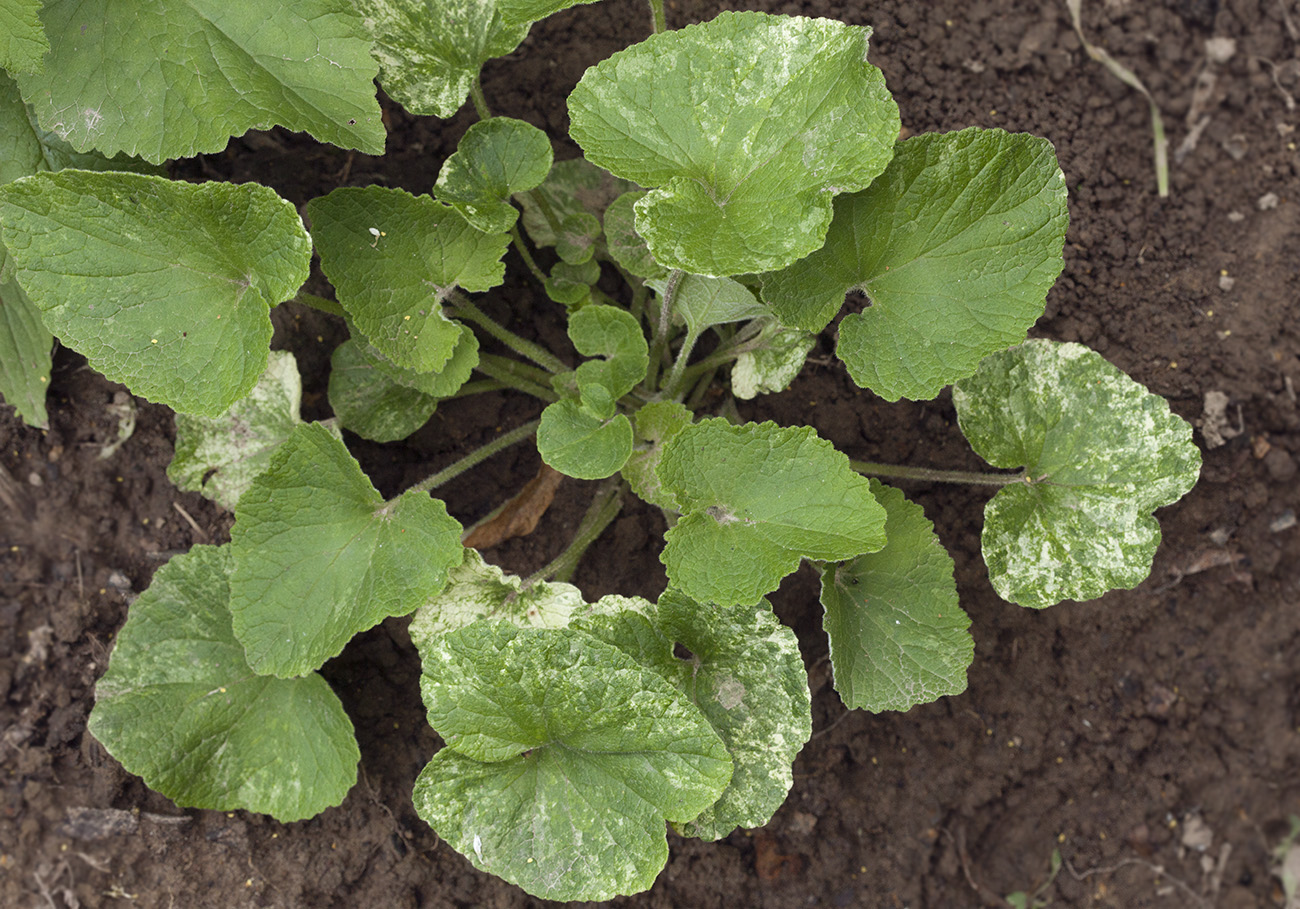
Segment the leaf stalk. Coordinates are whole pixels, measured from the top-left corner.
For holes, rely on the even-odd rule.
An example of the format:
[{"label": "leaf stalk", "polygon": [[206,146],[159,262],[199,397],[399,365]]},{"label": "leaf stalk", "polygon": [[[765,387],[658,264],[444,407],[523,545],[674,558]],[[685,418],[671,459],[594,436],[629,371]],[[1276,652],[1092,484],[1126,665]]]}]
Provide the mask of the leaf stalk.
[{"label": "leaf stalk", "polygon": [[536,432],[541,419],[535,419],[499,436],[467,455],[410,488],[420,492],[428,492],[446,483],[490,457],[511,446],[532,437]]},{"label": "leaf stalk", "polygon": [[900,465],[854,460],[850,459],[850,467],[860,473],[870,476],[927,482],[940,482],[1001,487],[1028,480],[1024,473],[1002,474],[935,469],[926,467]]},{"label": "leaf stalk", "polygon": [[527,578],[522,585],[525,590],[534,584],[549,579],[568,581],[584,553],[621,511],[625,484],[619,475],[615,475],[602,483],[582,519],[568,547],[549,563]]}]

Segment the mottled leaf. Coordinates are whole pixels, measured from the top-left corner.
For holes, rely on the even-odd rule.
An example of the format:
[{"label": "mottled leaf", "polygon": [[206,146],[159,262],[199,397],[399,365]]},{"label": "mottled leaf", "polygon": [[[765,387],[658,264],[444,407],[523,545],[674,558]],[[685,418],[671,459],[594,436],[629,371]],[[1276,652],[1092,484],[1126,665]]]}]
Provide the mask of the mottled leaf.
[{"label": "mottled leaf", "polygon": [[566,626],[571,615],[585,605],[581,591],[569,583],[540,581],[524,589],[523,579],[485,561],[478,551],[466,547],[463,562],[449,571],[447,587],[427,601],[413,616],[409,634],[422,655],[434,648],[441,636],[467,626],[480,619],[508,620],[521,627],[557,628]]},{"label": "mottled leaf", "polygon": [[644,405],[634,416],[634,450],[621,469],[623,477],[627,480],[634,493],[647,502],[665,509],[676,511],[678,506],[671,496],[663,492],[656,469],[663,452],[663,446],[680,431],[693,422],[693,414],[682,403],[674,401],[660,401]]},{"label": "mottled leaf", "polygon": [[643,278],[658,278],[667,276],[670,272],[655,261],[645,241],[635,229],[635,203],[644,196],[645,192],[629,192],[620,196],[611,203],[605,211],[604,222],[605,241],[610,256],[624,269],[631,274]]},{"label": "mottled leaf", "polygon": [[810,350],[815,346],[817,337],[814,333],[785,327],[774,321],[764,326],[758,340],[763,345],[738,356],[732,368],[730,377],[733,395],[738,398],[748,400],[760,395],[784,391],[802,370]]}]

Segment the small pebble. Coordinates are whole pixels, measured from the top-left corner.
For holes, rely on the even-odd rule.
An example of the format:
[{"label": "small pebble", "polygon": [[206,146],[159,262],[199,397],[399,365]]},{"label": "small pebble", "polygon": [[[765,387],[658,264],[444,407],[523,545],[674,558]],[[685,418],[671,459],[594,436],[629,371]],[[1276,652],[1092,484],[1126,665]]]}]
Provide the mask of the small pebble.
[{"label": "small pebble", "polygon": [[1280,199],[1276,193],[1270,192],[1259,197],[1257,201],[1257,207],[1262,211],[1277,209]]},{"label": "small pebble", "polygon": [[1270,524],[1270,531],[1274,533],[1278,533],[1294,527],[1297,523],[1297,517],[1293,510],[1288,509],[1276,518]]},{"label": "small pebble", "polygon": [[1245,220],[1245,214],[1235,210],[1228,213],[1227,218],[1231,223],[1238,223]]},{"label": "small pebble", "polygon": [[1218,283],[1221,290],[1226,291],[1230,291],[1235,284],[1235,279],[1227,275],[1221,275],[1218,280]]},{"label": "small pebble", "polygon": [[44,482],[40,474],[34,471],[28,474],[27,479],[30,485],[36,487],[42,487]]},{"label": "small pebble", "polygon": [[1236,40],[1229,37],[1214,37],[1205,41],[1204,47],[1207,58],[1214,63],[1225,63],[1236,53]]},{"label": "small pebble", "polygon": [[1275,446],[1263,457],[1264,464],[1271,478],[1277,482],[1285,482],[1290,480],[1297,474],[1297,466],[1293,457],[1285,449]]}]

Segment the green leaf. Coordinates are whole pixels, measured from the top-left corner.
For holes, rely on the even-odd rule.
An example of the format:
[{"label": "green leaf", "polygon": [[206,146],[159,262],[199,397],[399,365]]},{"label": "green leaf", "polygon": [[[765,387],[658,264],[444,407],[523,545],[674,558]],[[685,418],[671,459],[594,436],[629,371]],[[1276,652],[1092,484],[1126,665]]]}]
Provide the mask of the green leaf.
[{"label": "green leaf", "polygon": [[728,606],[753,604],[798,567],[800,559],[843,560],[883,547],[886,513],[873,497],[867,480],[852,471],[847,458],[808,427],[783,428],[771,423],[735,425],[716,417],[686,427],[666,444],[657,471],[664,491],[676,500],[684,516],[666,535],[667,545],[661,554],[670,582],[694,599]]},{"label": "green leaf", "polygon": [[744,12],[724,12],[710,22],[654,35],[590,68],[569,97],[571,133],[591,161],[620,176],[655,189],[636,204],[636,226],[660,265],[701,274],[722,276],[779,269],[821,247],[830,220],[832,195],[864,189],[886,168],[900,127],[898,111],[879,70],[865,61],[870,30],[825,19],[796,18]]},{"label": "green leaf", "polygon": [[821,580],[821,601],[825,609],[823,626],[828,636],[835,686],[846,706],[876,712],[907,709],[967,689],[966,671],[974,656],[974,642],[968,631],[970,620],[959,606],[952,560],[937,538],[921,507],[905,499],[900,491],[872,480],[871,491],[887,512],[885,548],[827,568]]},{"label": "green leaf", "polygon": [[447,744],[420,773],[413,796],[417,812],[446,842],[479,867],[548,900],[595,900],[647,890],[668,857],[664,820],[687,822],[717,800],[731,778],[732,766],[725,747],[702,714],[664,678],[615,647],[571,629],[521,629],[508,622],[479,622],[436,639],[422,654],[421,688],[431,723]]},{"label": "green leaf", "polygon": [[82,152],[93,148],[107,155],[123,152],[154,162],[224,150],[230,137],[277,126],[307,132],[319,140],[376,155],[384,152],[385,136],[373,83],[377,70],[359,15],[344,0],[298,0],[261,9],[215,0],[116,2],[112,0],[46,0],[41,15],[51,47],[44,74],[17,77],[25,99],[34,106],[41,125]]},{"label": "green leaf", "polygon": [[136,600],[118,637],[106,674],[98,681],[88,729],[128,771],[142,777],[147,785],[184,807],[224,810],[242,809],[269,814],[284,822],[301,820],[340,803],[355,781],[360,755],[349,719],[329,685],[316,672],[294,679],[274,679],[254,674],[232,632],[229,605],[230,547],[196,546],[159,568],[149,588]]},{"label": "green leaf", "polygon": [[[724,609],[698,603],[669,588],[655,606],[643,600],[611,596],[599,600],[590,611],[574,619],[573,626],[608,642],[668,679],[698,707],[726,745],[735,767],[730,783],[718,801],[693,820],[675,824],[681,834],[716,841],[739,827],[757,827],[766,824],[784,801],[793,782],[792,762],[811,735],[811,704],[806,671],[793,630],[779,623],[765,600],[752,607]],[[681,644],[690,654],[682,659],[674,655],[675,644]]]},{"label": "green leaf", "polygon": [[342,427],[377,443],[404,439],[422,427],[436,411],[438,399],[398,382],[375,364],[379,361],[367,352],[368,344],[353,338],[338,346],[332,354],[328,391],[330,406]]},{"label": "green leaf", "polygon": [[168,477],[179,489],[198,492],[231,511],[256,477],[266,470],[276,449],[301,422],[302,385],[294,356],[286,351],[271,351],[266,370],[248,396],[238,401],[224,414],[215,418],[177,414],[175,452],[167,470]]},{"label": "green leaf", "polygon": [[495,117],[472,125],[461,139],[456,152],[444,162],[434,189],[436,197],[459,211],[471,225],[486,233],[506,232],[514,225],[519,212],[510,203],[511,194],[535,188],[545,179],[552,165],[553,155],[549,140],[544,132],[524,121],[503,117]]},{"label": "green leaf", "polygon": [[449,569],[461,561],[460,525],[446,514],[445,504],[413,490],[385,503],[337,436],[318,423],[297,427],[272,457],[270,468],[258,477],[240,499],[230,537],[235,566],[231,579],[233,627],[255,672],[288,678],[315,669],[340,652],[352,637],[390,616],[409,613],[444,587]]},{"label": "green leaf", "polygon": [[645,377],[648,366],[648,346],[639,322],[627,311],[609,305],[591,305],[574,313],[569,317],[568,334],[580,354],[587,357],[602,357],[606,359],[584,361],[574,373],[580,390],[592,384],[603,386],[615,400],[630,391]]},{"label": "green leaf", "polygon": [[[50,378],[53,337],[45,327],[38,311],[14,279],[0,280],[0,399],[15,408],[19,417],[29,425],[40,428],[49,427],[45,400]],[[7,257],[4,247],[0,245],[0,274],[4,274]]]},{"label": "green leaf", "polygon": [[538,452],[545,463],[564,474],[581,479],[603,479],[619,471],[627,461],[632,451],[633,437],[631,423],[622,413],[604,417],[597,416],[574,401],[566,399],[548,405],[543,411],[537,434]]},{"label": "green leaf", "polygon": [[66,170],[53,174],[40,174],[0,186],[0,235],[18,267],[18,279],[51,331],[111,380],[126,383],[134,393],[184,412],[217,417],[250,391],[265,370],[271,332],[270,307],[292,296],[308,277],[311,244],[295,208],[269,188],[255,184],[192,184],[144,175]]},{"label": "green leaf", "polygon": [[634,420],[634,449],[621,471],[635,494],[647,502],[661,508],[676,511],[678,506],[671,496],[663,492],[656,470],[665,444],[693,421],[693,413],[680,402],[672,401],[648,403],[636,412]]},{"label": "green leaf", "polygon": [[465,548],[463,562],[449,571],[447,587],[427,601],[413,616],[409,630],[412,639],[422,653],[437,646],[437,637],[467,626],[481,618],[508,620],[521,627],[557,628],[566,626],[571,615],[586,604],[578,587],[562,582],[537,582],[524,589],[523,579],[485,561],[476,549]]},{"label": "green leaf", "polygon": [[400,367],[384,356],[350,324],[349,328],[358,344],[360,355],[370,366],[384,375],[392,382],[415,390],[435,398],[444,398],[453,395],[468,381],[479,361],[479,346],[477,338],[468,326],[457,324],[459,335],[449,360],[437,372],[423,372]]},{"label": "green leaf", "polygon": [[611,257],[624,269],[635,276],[643,278],[658,278],[667,276],[670,272],[656,262],[645,241],[635,229],[635,204],[644,196],[645,192],[631,192],[622,194],[605,209],[604,228],[607,249]]},{"label": "green leaf", "polygon": [[445,316],[441,304],[454,287],[483,292],[500,284],[504,276],[503,256],[510,241],[506,233],[485,233],[471,226],[457,211],[427,196],[413,196],[402,190],[372,186],[340,188],[307,204],[323,270],[337,291],[338,301],[372,345],[397,365],[420,371],[440,371],[452,355],[460,336],[460,326]]},{"label": "green leaf", "polygon": [[759,339],[765,346],[741,354],[734,363],[730,377],[733,395],[738,398],[748,400],[760,395],[784,391],[802,370],[809,352],[816,344],[817,336],[811,332],[787,328],[776,322],[771,322],[762,329]]},{"label": "green leaf", "polygon": [[1169,410],[1170,406],[1083,345],[1033,340],[985,359],[975,375],[955,385],[953,395],[961,430],[977,453],[995,467],[1024,469],[1026,480],[1003,487],[986,506],[981,545],[993,587],[1005,600],[1042,609],[1065,599],[1088,600],[1114,589],[1129,589],[1148,577],[1161,532],[1152,510],[1178,500],[1195,485],[1202,461],[1188,424]]},{"label": "green leaf", "polygon": [[413,114],[452,117],[466,100],[484,62],[511,53],[529,33],[528,22],[506,23],[501,0],[440,0],[434,4],[423,0],[357,0],[356,4],[374,40],[373,53],[382,67],[381,83],[387,93]]},{"label": "green leaf", "polygon": [[837,314],[849,289],[866,293],[871,306],[841,320],[838,353],[856,382],[889,400],[933,398],[942,388],[973,373],[984,356],[1024,340],[1027,330],[1043,312],[1046,295],[1063,267],[1062,251],[1068,219],[1065,182],[1050,143],[1046,139],[972,127],[955,133],[921,135],[901,143],[886,172],[863,193],[837,199],[835,217],[824,247],[785,271],[764,277],[762,294],[785,324],[818,332]]},{"label": "green leaf", "polygon": [[37,73],[43,71],[44,65],[43,59],[50,46],[40,19],[42,0],[0,0],[0,68],[15,73]]},{"label": "green leaf", "polygon": [[514,23],[529,23],[542,20],[555,13],[577,5],[597,2],[597,0],[498,0],[498,5],[505,20]]},{"label": "green leaf", "polygon": [[[556,242],[557,253],[564,263],[573,266],[580,266],[590,261],[595,253],[602,230],[601,223],[594,215],[583,212],[566,217],[561,225],[561,230]],[[594,272],[599,278],[599,268]],[[586,283],[594,284],[595,280]]]},{"label": "green leaf", "polygon": [[556,262],[545,282],[545,291],[549,298],[570,308],[589,302],[592,287],[596,284],[601,275],[599,263],[591,259],[579,265],[573,265],[565,261]]},{"label": "green leaf", "polygon": [[[768,315],[768,311],[745,286],[731,279],[687,274],[682,276],[675,296],[673,315],[686,324],[689,336],[696,339],[708,328],[714,325],[750,320]],[[645,282],[662,296],[667,288],[668,279],[653,279]]]},{"label": "green leaf", "polygon": [[[521,196],[519,200],[524,208],[522,223],[535,244],[539,246],[554,246],[557,239],[555,228],[568,217],[585,212],[600,218],[610,203],[620,195],[637,187],[630,181],[619,179],[582,158],[555,162],[547,179],[530,194]],[[554,226],[540,206],[544,204],[555,218]]]}]

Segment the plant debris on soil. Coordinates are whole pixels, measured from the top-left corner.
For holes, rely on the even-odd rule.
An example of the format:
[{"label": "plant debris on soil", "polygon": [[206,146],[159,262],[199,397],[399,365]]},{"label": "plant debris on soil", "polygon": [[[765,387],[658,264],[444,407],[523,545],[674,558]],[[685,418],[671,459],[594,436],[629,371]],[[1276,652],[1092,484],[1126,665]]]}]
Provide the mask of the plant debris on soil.
[{"label": "plant debris on soil", "polygon": [[[797,761],[792,795],[768,826],[711,844],[671,837],[671,861],[650,892],[614,902],[628,907],[985,907],[1046,884],[1054,849],[1064,866],[1040,897],[1057,907],[1282,907],[1293,815],[1300,815],[1300,408],[1300,151],[1300,9],[1293,0],[1093,0],[1082,7],[1087,37],[1139,76],[1163,112],[1172,148],[1169,198],[1156,197],[1148,103],[1083,52],[1062,0],[884,0],[863,6],[838,0],[745,3],[745,7],[873,25],[870,59],[883,70],[911,132],[985,126],[1044,135],[1055,144],[1071,196],[1064,272],[1033,335],[1089,344],[1203,429],[1203,479],[1186,499],[1157,513],[1165,534],[1151,578],[1134,590],[1034,613],[997,599],[978,555],[985,490],[907,483],[952,554],[977,648],[968,692],[900,714],[847,713],[832,689],[814,572],[801,569],[772,599],[800,637],[814,688],[814,737]],[[358,728],[362,776],[342,806],[289,826],[258,815],[179,809],[125,772],[85,730],[93,692],[130,602],[166,559],[198,542],[226,541],[232,516],[166,480],[175,431],[168,410],[128,396],[65,350],[55,358],[48,432],[29,429],[0,407],[0,902],[5,907],[517,907],[541,905],[518,889],[477,872],[415,816],[409,794],[418,771],[438,747],[418,697],[418,661],[401,618],[363,634],[323,670]],[[473,117],[415,118],[388,104],[389,155],[378,159],[325,147],[280,131],[232,140],[226,152],[178,164],[178,177],[266,182],[298,206],[341,185],[377,182],[425,193]],[[980,464],[959,436],[949,398],[890,406],[852,385],[838,365],[809,370],[787,393],[740,403],[745,418],[811,425],[852,457],[975,470]],[[543,127],[570,158],[564,98],[587,66],[645,35],[650,15],[639,0],[606,0],[541,22],[517,52],[485,67],[485,93],[497,111]],[[386,496],[456,459],[458,452],[537,416],[534,403],[492,394],[443,404],[426,427],[400,446],[348,441]],[[612,593],[656,597],[666,581],[657,557],[663,523],[656,510],[634,502],[583,560],[574,579],[589,599]],[[446,486],[448,509],[468,527],[494,512],[539,473],[536,452],[520,445]],[[564,481],[532,533],[502,540],[486,556],[524,575],[552,559],[583,512],[592,484]],[[304,417],[328,417],[322,378],[344,328],[316,311],[281,307],[274,346],[293,349],[308,380]],[[537,291],[519,283],[487,305],[517,330],[563,345],[563,312]],[[670,25],[713,18],[723,3],[669,0]],[[833,328],[813,356],[833,350]]]}]

